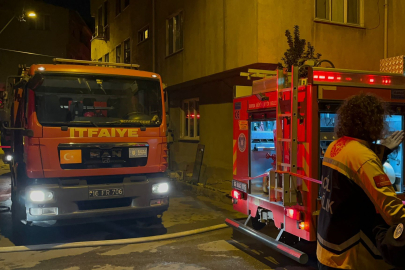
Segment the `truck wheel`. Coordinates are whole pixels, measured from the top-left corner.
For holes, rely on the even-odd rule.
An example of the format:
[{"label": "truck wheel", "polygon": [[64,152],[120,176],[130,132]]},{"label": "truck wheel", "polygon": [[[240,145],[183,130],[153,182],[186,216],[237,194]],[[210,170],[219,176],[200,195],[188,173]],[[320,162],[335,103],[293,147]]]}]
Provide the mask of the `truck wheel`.
[{"label": "truck wheel", "polygon": [[256,217],[251,217],[251,221],[253,229],[258,230],[259,230],[263,229],[266,225],[266,223],[263,223],[259,221],[259,214],[257,214]]},{"label": "truck wheel", "polygon": [[13,241],[15,245],[23,245],[26,241],[28,234],[28,226],[22,223],[21,220],[25,220],[26,218],[25,207],[22,206],[21,201],[20,203],[15,193],[17,192],[13,191],[12,194],[12,203],[11,207],[12,223],[12,233]]}]

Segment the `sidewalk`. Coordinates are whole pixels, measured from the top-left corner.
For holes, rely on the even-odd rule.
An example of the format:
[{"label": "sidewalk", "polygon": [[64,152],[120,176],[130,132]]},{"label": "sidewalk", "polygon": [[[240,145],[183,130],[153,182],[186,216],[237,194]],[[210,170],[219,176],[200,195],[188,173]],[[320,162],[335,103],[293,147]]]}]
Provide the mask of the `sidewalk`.
[{"label": "sidewalk", "polygon": [[[191,177],[184,177],[182,180],[178,177],[171,177],[171,179],[176,186],[178,188],[182,190],[187,190],[192,192],[198,196],[204,196],[214,200],[222,202],[227,204],[231,203],[231,197],[232,183],[230,180],[218,181],[213,183],[201,184],[203,183],[193,184],[189,181],[186,181]],[[168,176],[172,176],[176,174],[175,172],[171,172]]]}]

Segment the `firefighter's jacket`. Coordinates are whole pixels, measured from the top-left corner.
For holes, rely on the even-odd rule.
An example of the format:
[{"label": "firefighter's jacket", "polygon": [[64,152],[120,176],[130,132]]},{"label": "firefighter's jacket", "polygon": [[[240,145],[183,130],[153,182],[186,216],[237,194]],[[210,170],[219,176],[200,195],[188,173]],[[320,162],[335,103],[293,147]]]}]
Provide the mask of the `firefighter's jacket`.
[{"label": "firefighter's jacket", "polygon": [[348,137],[343,137],[331,143],[326,151],[322,164],[321,210],[319,215],[317,241],[317,258],[323,265],[340,269],[390,269],[394,268],[384,262],[376,246],[373,228],[383,220],[390,226],[399,223],[405,223],[405,212],[402,202],[397,196],[388,177],[384,172],[381,160],[382,156],[377,156],[376,152],[371,150],[370,145],[364,141]]}]

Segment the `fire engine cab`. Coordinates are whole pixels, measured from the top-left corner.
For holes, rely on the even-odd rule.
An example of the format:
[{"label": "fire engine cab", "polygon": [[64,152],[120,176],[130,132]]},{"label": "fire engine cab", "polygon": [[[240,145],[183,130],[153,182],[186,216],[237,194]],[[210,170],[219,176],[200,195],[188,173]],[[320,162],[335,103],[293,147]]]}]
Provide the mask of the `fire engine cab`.
[{"label": "fire engine cab", "polygon": [[[387,118],[390,132],[404,129],[405,101],[405,76],[398,74],[316,67],[307,67],[307,78],[299,78],[300,67],[293,67],[291,73],[280,70],[274,71],[262,71],[250,70],[244,75],[249,77],[262,77],[263,79],[253,81],[253,87],[234,87],[233,156],[232,202],[235,210],[249,216],[245,224],[227,218],[226,223],[236,229],[253,237],[276,250],[301,263],[307,263],[308,255],[280,240],[294,237],[298,240],[316,241],[317,216],[321,207],[327,207],[327,203],[319,195],[322,161],[324,152],[330,143],[335,140],[334,134],[335,114],[341,103],[347,98],[362,92],[371,93],[378,96],[388,103],[392,115]],[[404,156],[403,143],[389,157],[383,168],[399,196],[403,196],[404,189],[403,164]],[[280,231],[275,239],[258,232],[265,224],[274,224]],[[250,219],[253,229],[247,226]]]}]

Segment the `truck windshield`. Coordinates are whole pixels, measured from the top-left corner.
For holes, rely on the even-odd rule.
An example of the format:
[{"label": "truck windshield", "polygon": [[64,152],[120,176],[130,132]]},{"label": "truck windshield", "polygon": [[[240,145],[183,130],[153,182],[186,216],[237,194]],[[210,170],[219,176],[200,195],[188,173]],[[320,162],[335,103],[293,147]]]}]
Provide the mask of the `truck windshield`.
[{"label": "truck windshield", "polygon": [[42,85],[35,90],[35,95],[36,109],[38,120],[43,126],[101,126],[105,127],[112,126],[159,126],[161,122],[162,112],[162,106],[160,81],[155,79],[142,78],[138,77],[124,77],[96,75],[59,75],[44,75],[44,79]]}]

